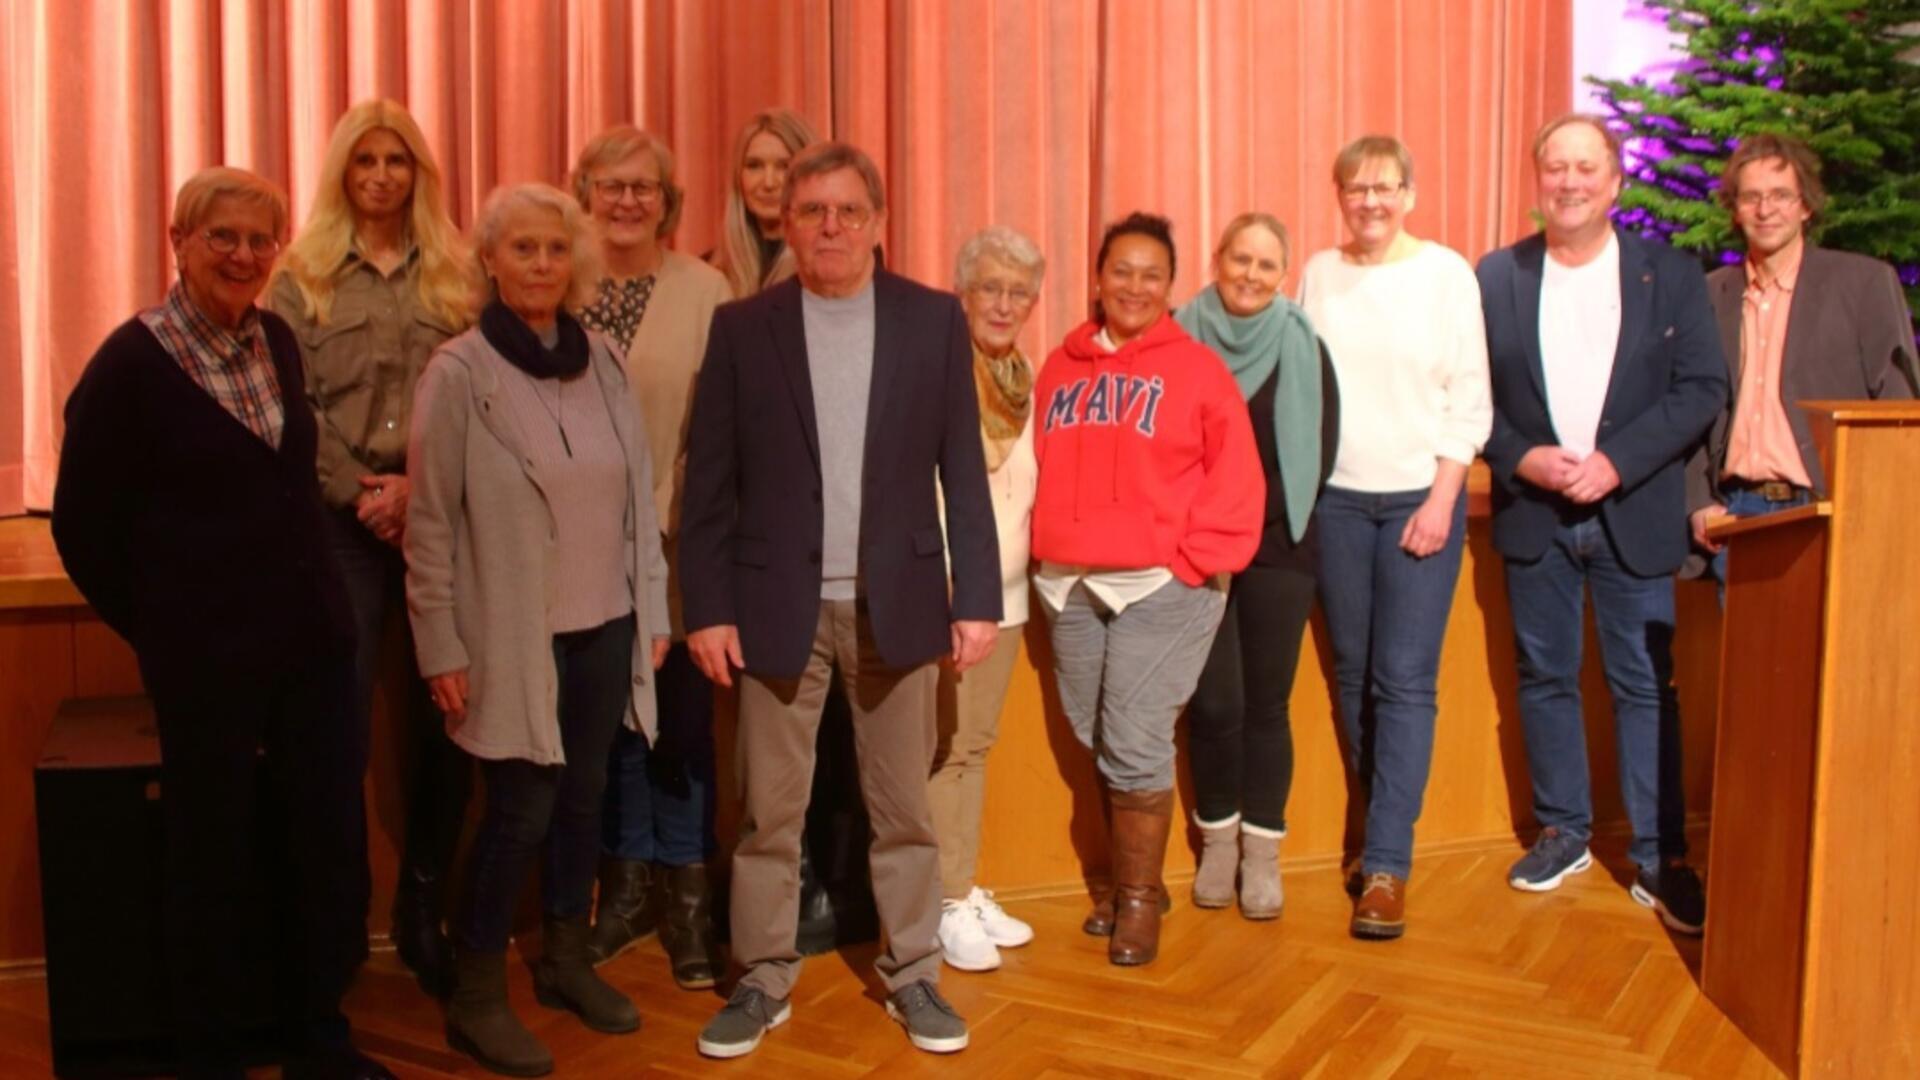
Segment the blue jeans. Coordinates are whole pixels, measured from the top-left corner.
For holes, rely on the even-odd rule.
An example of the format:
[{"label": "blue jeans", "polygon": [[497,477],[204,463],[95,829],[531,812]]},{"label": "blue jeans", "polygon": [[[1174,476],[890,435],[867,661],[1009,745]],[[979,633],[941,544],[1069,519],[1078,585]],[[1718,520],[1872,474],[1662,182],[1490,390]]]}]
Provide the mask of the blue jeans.
[{"label": "blue jeans", "polygon": [[1583,841],[1591,836],[1591,796],[1580,686],[1585,591],[1590,590],[1606,679],[1613,698],[1617,755],[1623,801],[1634,834],[1629,857],[1642,868],[1657,868],[1662,857],[1686,854],[1678,701],[1673,686],[1674,583],[1671,575],[1640,577],[1622,565],[1597,513],[1573,524],[1561,523],[1543,556],[1534,562],[1507,561],[1505,567],[1518,656],[1518,695],[1539,823]]},{"label": "blue jeans", "polygon": [[656,678],[658,733],[651,747],[644,736],[623,726],[616,736],[609,759],[602,825],[602,845],[605,852],[621,859],[656,862],[675,867],[705,863],[714,852],[715,754],[712,721],[712,685],[693,663],[684,642],[675,642]]},{"label": "blue jeans", "polygon": [[1464,545],[1466,499],[1457,500],[1447,540],[1441,550],[1423,560],[1410,556],[1398,546],[1406,522],[1427,498],[1427,490],[1372,494],[1328,486],[1314,511],[1320,533],[1319,592],[1334,655],[1340,717],[1348,759],[1368,798],[1363,870],[1409,876],[1414,826],[1420,814],[1431,764],[1437,708],[1436,686],[1445,631],[1457,583]]},{"label": "blue jeans", "polygon": [[[1724,504],[1729,513],[1737,517],[1754,517],[1791,509],[1808,504],[1812,499],[1812,493],[1804,489],[1798,490],[1793,498],[1782,502],[1769,501],[1752,489],[1735,489],[1726,493]],[[1727,551],[1724,546],[1712,558],[1708,571],[1719,586],[1721,605],[1724,609],[1724,593],[1727,580]]]}]

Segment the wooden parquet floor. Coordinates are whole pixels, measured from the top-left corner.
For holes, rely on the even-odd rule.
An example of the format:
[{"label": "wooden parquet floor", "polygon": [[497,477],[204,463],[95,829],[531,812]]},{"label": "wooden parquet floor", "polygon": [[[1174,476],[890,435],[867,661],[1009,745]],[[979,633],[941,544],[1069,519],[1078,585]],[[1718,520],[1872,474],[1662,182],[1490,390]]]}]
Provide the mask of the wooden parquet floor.
[{"label": "wooden parquet floor", "polygon": [[[1244,1077],[1771,1077],[1779,1074],[1698,990],[1699,943],[1671,936],[1626,894],[1623,871],[1597,867],[1544,897],[1509,890],[1503,873],[1518,849],[1424,857],[1415,865],[1408,935],[1394,943],[1357,942],[1345,934],[1350,907],[1336,868],[1288,872],[1285,915],[1277,923],[1248,923],[1232,911],[1195,910],[1178,883],[1158,962],[1141,970],[1110,967],[1101,941],[1078,931],[1086,902],[1079,896],[1013,901],[1007,908],[1036,926],[1036,942],[1004,953],[1002,969],[982,975],[945,971],[942,988],[972,1026],[972,1048],[947,1059],[916,1052],[884,1014],[869,945],[809,960],[794,995],[794,1016],[747,1058],[720,1064],[697,1056],[694,1035],[721,1003],[717,994],[681,992],[672,985],[658,943],[651,939],[604,969],[641,1007],[644,1029],[624,1038],[593,1035],[570,1016],[536,1006],[524,965],[513,966],[514,1005],[556,1052],[561,1077],[693,1076]],[[444,1045],[440,1008],[417,991],[389,950],[371,961],[347,1003],[362,1044],[405,1077],[487,1076]],[[43,1075],[47,1072],[45,984],[37,977],[0,981],[0,1075]],[[1619,851],[1600,851],[1609,868],[1625,866]]]}]

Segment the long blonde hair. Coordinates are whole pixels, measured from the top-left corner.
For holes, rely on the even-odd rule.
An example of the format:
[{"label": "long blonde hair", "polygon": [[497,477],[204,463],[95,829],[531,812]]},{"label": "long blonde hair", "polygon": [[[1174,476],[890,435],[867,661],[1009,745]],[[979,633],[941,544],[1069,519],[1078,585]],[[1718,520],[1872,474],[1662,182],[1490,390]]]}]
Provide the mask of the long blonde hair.
[{"label": "long blonde hair", "polygon": [[470,256],[465,243],[446,213],[440,172],[419,126],[402,105],[388,99],[371,99],[352,106],[336,124],[325,155],[308,220],[282,258],[276,273],[290,277],[301,294],[305,315],[317,325],[328,323],[335,286],[354,239],[354,213],[343,183],[356,145],[368,132],[382,128],[392,131],[406,146],[413,160],[413,184],[408,206],[408,228],[419,259],[416,287],[420,304],[429,313],[458,329],[472,319]]},{"label": "long blonde hair", "polygon": [[775,108],[756,113],[741,130],[735,141],[728,181],[721,241],[716,265],[727,277],[737,298],[757,293],[764,285],[791,275],[794,271],[793,256],[783,247],[772,268],[762,265],[759,226],[740,191],[740,174],[750,142],[761,132],[773,133],[794,155],[819,139],[804,118],[787,109]]}]

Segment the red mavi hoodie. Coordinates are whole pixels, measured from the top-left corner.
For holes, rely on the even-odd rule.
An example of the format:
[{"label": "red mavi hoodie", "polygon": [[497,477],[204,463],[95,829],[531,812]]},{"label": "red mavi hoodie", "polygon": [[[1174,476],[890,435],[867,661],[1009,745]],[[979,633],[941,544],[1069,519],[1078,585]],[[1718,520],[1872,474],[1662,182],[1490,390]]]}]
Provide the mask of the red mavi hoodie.
[{"label": "red mavi hoodie", "polygon": [[1215,573],[1244,570],[1258,548],[1265,506],[1265,483],[1247,407],[1224,361],[1192,338],[1168,315],[1113,354],[1093,342],[1101,327],[1092,321],[1071,332],[1040,372],[1034,395],[1035,450],[1040,469],[1032,529],[1033,554],[1037,559],[1101,569],[1137,569],[1166,566],[1183,582],[1196,586]]}]

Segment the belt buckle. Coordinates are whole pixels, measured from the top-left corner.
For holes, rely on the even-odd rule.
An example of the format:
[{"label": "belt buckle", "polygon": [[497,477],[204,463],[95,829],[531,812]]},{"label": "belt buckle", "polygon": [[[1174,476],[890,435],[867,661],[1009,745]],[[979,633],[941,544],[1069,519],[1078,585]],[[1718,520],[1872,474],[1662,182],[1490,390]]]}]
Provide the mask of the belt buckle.
[{"label": "belt buckle", "polygon": [[1793,485],[1787,482],[1775,480],[1761,483],[1758,488],[1758,492],[1764,500],[1775,503],[1791,501],[1795,494]]}]

